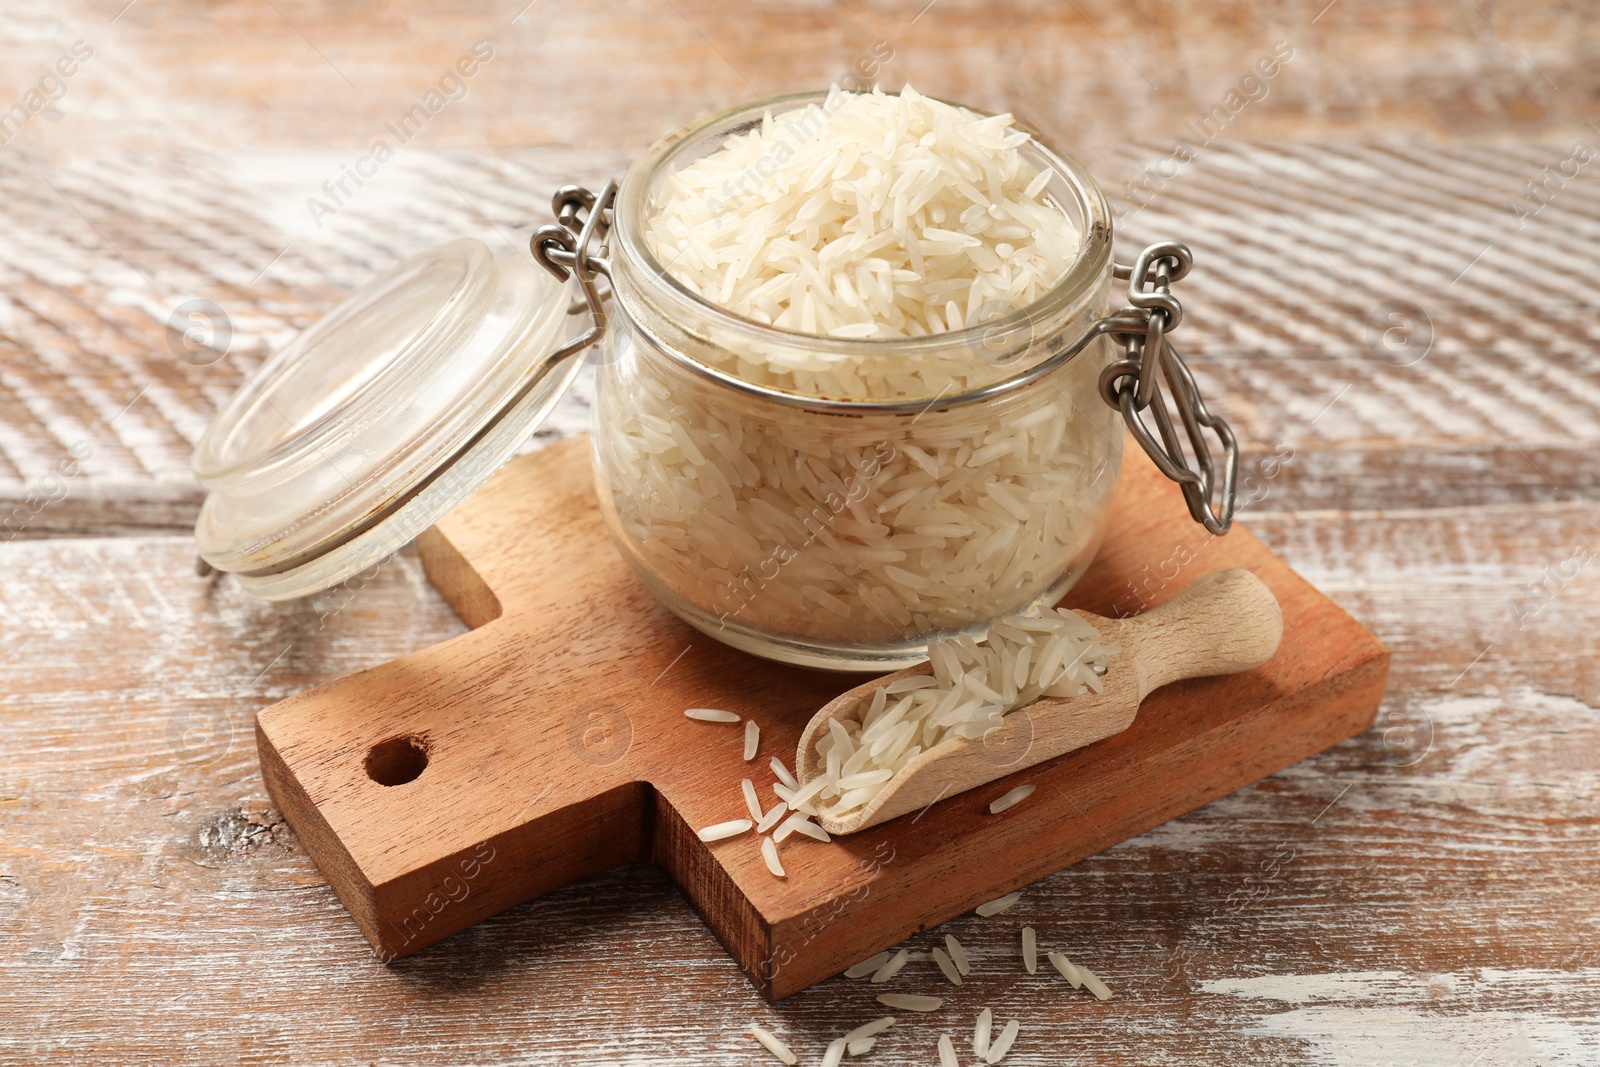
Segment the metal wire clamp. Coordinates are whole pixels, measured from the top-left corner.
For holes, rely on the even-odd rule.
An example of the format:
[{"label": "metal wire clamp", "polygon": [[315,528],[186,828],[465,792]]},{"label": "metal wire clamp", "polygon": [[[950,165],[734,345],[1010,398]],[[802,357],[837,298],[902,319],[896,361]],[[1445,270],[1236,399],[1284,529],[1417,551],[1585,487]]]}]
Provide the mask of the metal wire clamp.
[{"label": "metal wire clamp", "polygon": [[[1234,513],[1238,464],[1237,442],[1227,422],[1207,410],[1189,367],[1166,338],[1182,321],[1182,308],[1169,287],[1188,273],[1192,265],[1192,252],[1179,242],[1161,242],[1145,247],[1133,265],[1115,264],[1114,278],[1128,281],[1128,306],[1100,323],[1123,344],[1124,358],[1107,365],[1099,378],[1100,390],[1107,403],[1121,411],[1126,426],[1164,475],[1180,485],[1192,517],[1217,536],[1229,531]],[[1165,378],[1194,459],[1191,466],[1173,423],[1159,379]],[[1219,495],[1218,468],[1205,431],[1213,432],[1223,449]],[[1143,416],[1147,411],[1157,431],[1153,435]]]},{"label": "metal wire clamp", "polygon": [[582,303],[576,302],[567,310],[569,315],[587,310],[592,320],[586,331],[549,355],[544,365],[552,366],[573,355],[596,344],[604,335],[608,321],[597,279],[599,275],[610,276],[610,265],[605,253],[611,222],[611,209],[617,189],[615,180],[608,180],[598,193],[576,185],[563,186],[554,194],[552,204],[557,223],[539,227],[530,240],[530,249],[536,260],[562,282],[576,275],[582,294]]}]

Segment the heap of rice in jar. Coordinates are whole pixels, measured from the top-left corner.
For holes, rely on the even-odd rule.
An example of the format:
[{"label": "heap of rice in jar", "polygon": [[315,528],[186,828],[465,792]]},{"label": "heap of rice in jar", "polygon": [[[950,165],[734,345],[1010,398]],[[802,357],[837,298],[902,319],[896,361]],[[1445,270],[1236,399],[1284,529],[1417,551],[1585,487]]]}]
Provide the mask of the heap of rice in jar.
[{"label": "heap of rice in jar", "polygon": [[613,536],[649,586],[686,620],[729,643],[788,661],[848,668],[885,667],[919,660],[931,639],[982,632],[997,618],[1055,600],[1083,571],[1099,544],[1123,440],[1118,415],[1097,396],[1097,378],[1111,355],[1104,340],[1034,373],[1106,311],[1111,271],[1108,211],[1091,178],[1002,115],[987,116],[906,90],[788,97],[708,119],[665,140],[629,174],[617,197],[612,272],[619,313],[599,368],[596,456],[602,502]]}]

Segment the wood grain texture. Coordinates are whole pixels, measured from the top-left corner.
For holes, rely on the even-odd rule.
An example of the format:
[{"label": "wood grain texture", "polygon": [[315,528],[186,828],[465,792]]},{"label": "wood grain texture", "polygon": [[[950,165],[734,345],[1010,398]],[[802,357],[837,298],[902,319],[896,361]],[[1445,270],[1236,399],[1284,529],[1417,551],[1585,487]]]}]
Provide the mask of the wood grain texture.
[{"label": "wood grain texture", "polygon": [[[1255,506],[1325,508],[1551,501],[1593,496],[1600,485],[1590,454],[1600,440],[1599,279],[1580,271],[1555,283],[1552,256],[1581,263],[1600,249],[1600,184],[1574,180],[1521,228],[1506,202],[1565,150],[1557,148],[1403,148],[1214,144],[1142,206],[1122,195],[1121,255],[1155,238],[1180,237],[1195,249],[1198,267],[1181,285],[1187,316],[1176,338],[1254,463],[1293,454],[1248,489]],[[0,154],[0,192],[21,222],[0,252],[0,535],[6,538],[187,528],[201,499],[187,465],[193,444],[221,402],[263,357],[380,269],[450,236],[476,236],[511,255],[547,214],[549,191],[566,180],[594,181],[625,166],[630,152],[585,153],[551,149],[489,157],[408,150],[319,231],[306,222],[305,201],[338,165],[337,156],[279,152],[177,155],[156,160],[114,156],[44,171],[21,154]],[[545,439],[585,428],[590,392],[584,378],[571,401],[558,410]],[[1154,149],[1124,149],[1104,157],[1112,173],[1162,159]],[[1413,304],[1390,352],[1383,340],[1393,300]],[[76,450],[87,455],[73,478],[59,475]],[[215,311],[177,314],[193,300],[210,301]]]},{"label": "wood grain texture", "polygon": [[[693,831],[744,815],[738,781],[753,779],[765,808],[776,802],[766,761],[775,754],[792,765],[800,732],[816,710],[850,686],[855,678],[770,665],[705,639],[658,605],[607,543],[591,482],[588,438],[581,436],[509,465],[440,523],[421,551],[436,584],[454,596],[465,570],[496,597],[502,611],[473,633],[294,696],[259,713],[256,729],[266,785],[383,960],[406,956],[535,895],[628,861],[647,859],[688,879],[680,885],[764,996],[785,998],[906,936],[1238,788],[1366,728],[1375,713],[1389,658],[1376,639],[1267,553],[1243,528],[1218,539],[1193,526],[1178,492],[1138,450],[1127,449],[1105,548],[1068,602],[1104,616],[1158,609],[1152,622],[1126,621],[1126,681],[1107,684],[1123,696],[1124,732],[1076,753],[1030,716],[1014,722],[1006,742],[975,753],[987,784],[971,792],[925,788],[916,814],[823,846],[798,834],[781,848],[787,878],[773,878],[748,834],[706,846]],[[1192,618],[1174,599],[1196,578],[1236,566],[1257,610],[1277,597],[1290,638],[1253,657],[1254,671],[1201,679],[1197,667],[1164,676],[1189,679],[1143,701],[1164,666],[1142,658],[1139,634],[1148,633],[1158,659],[1177,619]],[[685,721],[687,707],[721,707],[761,724],[761,761],[742,760],[742,729]],[[986,811],[994,797],[1026,781],[1039,794],[1000,819]],[[1147,580],[1140,564],[1170,554],[1179,547],[1184,574]],[[385,753],[423,752],[391,777]]]},{"label": "wood grain texture", "polygon": [[[307,605],[267,606],[191,580],[189,447],[220,401],[261,357],[370,275],[424,245],[465,232],[510,250],[543,215],[551,185],[615,174],[651,138],[703,109],[834,77],[879,39],[896,48],[884,78],[1023,114],[1088,159],[1121,209],[1124,246],[1176,232],[1196,248],[1180,342],[1245,444],[1249,528],[1385,640],[1395,659],[1378,725],[1350,742],[1038,883],[1001,919],[961,918],[910,940],[919,957],[950,930],[970,948],[980,972],[941,1014],[884,1034],[876,1062],[932,1062],[936,1024],[957,1032],[983,1004],[1026,1027],[1007,1063],[1590,1064],[1597,1060],[1600,718],[1597,437],[1600,385],[1594,272],[1555,268],[1594,261],[1600,204],[1588,169],[1521,225],[1509,202],[1593,136],[1596,20],[1580,5],[1291,0],[1239,6],[941,0],[912,23],[923,2],[631,0],[529,8],[470,90],[319,230],[305,204],[489,27],[518,13],[513,3],[243,4],[16,0],[0,22],[0,106],[9,107],[79,38],[97,54],[0,154],[0,524],[0,699],[0,1063],[765,1063],[741,1028],[757,1018],[814,1061],[830,1037],[881,1012],[868,990],[838,979],[766,1008],[662,874],[634,865],[569,886],[390,968],[380,967],[264,793],[250,742],[252,713],[284,695],[458,635],[462,627],[406,554],[370,579]],[[1283,74],[1146,205],[1139,184],[1278,37],[1297,49]],[[1015,944],[1021,922],[1110,980],[1119,998],[1105,1007],[1021,974]],[[1431,316],[1432,350],[1407,368],[1372,359],[1367,319],[1397,294]],[[204,367],[178,360],[166,323],[190,298],[220,304],[234,331],[227,355]],[[48,474],[81,442],[94,450],[64,490]],[[920,957],[896,988],[927,990],[942,980]],[[555,435],[587,424],[581,395],[560,413]]]},{"label": "wood grain texture", "polygon": [[[6,616],[0,660],[0,820],[0,1060],[151,1063],[461,1062],[746,1064],[762,1061],[739,1029],[756,1018],[816,1058],[829,1037],[880,1013],[870,990],[840,978],[767,1008],[667,879],[647,867],[629,867],[570,886],[390,967],[381,966],[265,795],[248,732],[253,711],[291,692],[441,641],[462,629],[405,555],[342,603],[269,606],[194,580],[182,536],[16,542],[0,548],[0,592]],[[1062,1048],[1083,1062],[1175,1065],[1224,1060],[1324,1065],[1408,1057],[1423,1062],[1587,1063],[1596,1053],[1592,887],[1600,877],[1600,830],[1594,814],[1600,736],[1600,671],[1588,650],[1600,620],[1600,575],[1591,564],[1544,593],[1520,630],[1513,614],[1533,583],[1600,536],[1600,507],[1575,505],[1256,516],[1251,525],[1272,548],[1379,633],[1394,654],[1389,692],[1372,731],[1031,887],[1015,911],[991,920],[963,917],[908,942],[920,954],[954,931],[976,958],[979,973],[942,1014],[895,1029],[877,1054],[893,1061],[930,1058],[935,1027],[965,1025],[982,1005],[1025,1021],[1016,1063],[1059,1064]],[[1021,973],[1015,942],[1021,922],[1107,979],[1118,998],[1104,1010]],[[942,978],[922,959],[893,988],[933,992]]]}]

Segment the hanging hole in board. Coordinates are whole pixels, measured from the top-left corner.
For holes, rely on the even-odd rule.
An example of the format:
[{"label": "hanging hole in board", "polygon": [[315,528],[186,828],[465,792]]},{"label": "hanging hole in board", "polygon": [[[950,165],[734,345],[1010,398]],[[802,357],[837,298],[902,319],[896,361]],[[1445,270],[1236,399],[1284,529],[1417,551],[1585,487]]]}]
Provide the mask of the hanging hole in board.
[{"label": "hanging hole in board", "polygon": [[368,751],[365,762],[366,773],[374,781],[385,786],[399,786],[416,780],[429,764],[429,745],[424,737],[413,735],[407,735],[390,738],[376,744]]}]

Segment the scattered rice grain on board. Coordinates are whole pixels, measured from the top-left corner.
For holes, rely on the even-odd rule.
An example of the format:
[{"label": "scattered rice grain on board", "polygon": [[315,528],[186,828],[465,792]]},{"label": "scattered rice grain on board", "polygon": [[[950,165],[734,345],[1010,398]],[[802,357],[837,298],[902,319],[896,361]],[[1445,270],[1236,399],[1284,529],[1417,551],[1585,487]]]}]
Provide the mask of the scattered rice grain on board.
[{"label": "scattered rice grain on board", "polygon": [[771,837],[766,837],[761,839],[761,853],[768,869],[775,877],[786,878],[786,872],[780,861],[776,846]]},{"label": "scattered rice grain on board", "polygon": [[764,814],[760,820],[756,822],[755,828],[758,833],[765,833],[775,825],[788,810],[788,805],[781,801],[777,801],[773,807]]},{"label": "scattered rice grain on board", "polygon": [[778,756],[772,756],[770,762],[770,766],[778,780],[790,790],[799,790],[799,783]]},{"label": "scattered rice grain on board", "polygon": [[902,949],[883,964],[879,968],[872,976],[871,980],[872,984],[879,984],[891,978],[901,970],[909,959],[909,950]]},{"label": "scattered rice grain on board", "polygon": [[940,1060],[940,1067],[960,1067],[960,1062],[948,1033],[940,1036],[938,1043],[938,1049]]},{"label": "scattered rice grain on board", "polygon": [[756,756],[759,745],[760,728],[754,719],[746,720],[744,739],[744,748],[743,757],[745,761],[752,761]]},{"label": "scattered rice grain on board", "polygon": [[975,910],[976,914],[983,917],[991,917],[1002,913],[1010,909],[1020,900],[1021,892],[1018,891],[979,905]]},{"label": "scattered rice grain on board", "polygon": [[848,1054],[852,1057],[860,1056],[870,1052],[876,1042],[876,1038],[872,1037],[868,1037],[847,1043],[846,1047]]},{"label": "scattered rice grain on board", "polygon": [[798,1058],[783,1041],[775,1035],[755,1024],[751,1024],[750,1031],[752,1036],[782,1062],[791,1067],[798,1063]]},{"label": "scattered rice grain on board", "polygon": [[975,1054],[981,1058],[987,1055],[990,1047],[992,1028],[992,1010],[986,1007],[980,1013],[976,1021],[973,1039],[973,1047]]},{"label": "scattered rice grain on board", "polygon": [[713,842],[736,836],[750,830],[754,824],[749,819],[736,819],[708,826],[698,831],[698,838],[704,842]]},{"label": "scattered rice grain on board", "polygon": [[841,1038],[831,1041],[826,1049],[821,1067],[838,1067],[842,1061],[846,1052],[847,1042]]},{"label": "scattered rice grain on board", "polygon": [[1035,930],[1030,926],[1023,926],[1021,933],[1022,956],[1026,972],[1031,975],[1037,973],[1037,942]]},{"label": "scattered rice grain on board", "polygon": [[752,821],[758,823],[764,814],[753,782],[747,778],[742,780],[740,788]]},{"label": "scattered rice grain on board", "polygon": [[693,708],[685,710],[684,715],[693,720],[716,723],[736,723],[740,721],[740,715],[717,709]]},{"label": "scattered rice grain on board", "polygon": [[1021,802],[1035,791],[1036,786],[1031,783],[1014,788],[990,803],[989,810],[991,814],[999,814]]}]

